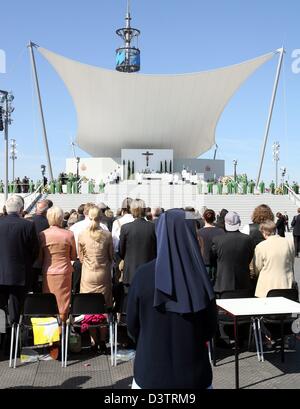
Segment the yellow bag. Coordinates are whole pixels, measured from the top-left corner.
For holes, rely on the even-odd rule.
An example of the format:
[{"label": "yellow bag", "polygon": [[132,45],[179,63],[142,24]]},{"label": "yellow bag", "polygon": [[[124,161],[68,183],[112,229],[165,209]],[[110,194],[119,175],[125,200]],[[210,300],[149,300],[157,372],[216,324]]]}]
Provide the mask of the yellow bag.
[{"label": "yellow bag", "polygon": [[34,345],[52,344],[60,340],[59,327],[56,318],[48,317],[50,318],[31,318],[33,328],[34,340]]}]

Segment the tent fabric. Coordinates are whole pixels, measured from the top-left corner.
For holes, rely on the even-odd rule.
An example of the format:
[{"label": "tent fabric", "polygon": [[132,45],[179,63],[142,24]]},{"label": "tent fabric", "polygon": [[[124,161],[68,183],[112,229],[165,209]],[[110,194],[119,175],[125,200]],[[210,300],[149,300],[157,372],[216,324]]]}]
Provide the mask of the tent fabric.
[{"label": "tent fabric", "polygon": [[138,73],[122,73],[85,64],[69,59],[39,46],[39,51],[55,69],[64,82],[74,102],[77,112],[78,128],[76,141],[79,147],[94,157],[119,157],[121,148],[126,149],[174,149],[174,158],[195,158],[207,151],[215,144],[215,133],[219,118],[231,98],[243,83],[262,65],[271,59],[277,52],[272,52],[238,64],[214,70],[195,73],[172,75],[150,75]]}]

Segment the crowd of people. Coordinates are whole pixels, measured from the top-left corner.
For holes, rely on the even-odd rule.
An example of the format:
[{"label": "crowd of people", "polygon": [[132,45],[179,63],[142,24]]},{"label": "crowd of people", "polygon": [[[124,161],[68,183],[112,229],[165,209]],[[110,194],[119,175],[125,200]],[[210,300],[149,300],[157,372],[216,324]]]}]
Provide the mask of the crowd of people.
[{"label": "crowd of people", "polygon": [[[236,178],[226,176],[215,179],[204,180],[203,175],[199,175],[196,171],[192,171],[184,167],[182,172],[167,172],[161,175],[161,180],[171,185],[185,184],[197,186],[199,194],[263,194],[267,193],[274,194],[288,194],[290,190],[299,195],[299,184],[295,181],[290,184],[286,181],[276,188],[273,179],[267,188],[266,184],[261,180],[256,190],[256,182],[251,179],[249,181],[247,175],[237,175]],[[81,177],[70,172],[67,174],[63,172],[58,175],[58,178],[49,182],[45,176],[40,180],[34,181],[26,176],[21,180],[19,177],[8,183],[8,193],[32,193],[39,189],[40,193],[45,192],[53,194],[60,194],[64,193],[71,194],[76,194],[81,193],[83,183],[87,184],[86,193],[92,194],[97,193],[104,193],[106,185],[119,184],[122,180],[122,170],[120,166],[108,174],[97,182],[92,178]],[[132,176],[138,184],[143,184],[145,180],[151,179],[152,175],[157,176],[159,173],[147,172],[135,172]],[[0,179],[0,193],[4,193],[4,183]]]},{"label": "crowd of people", "polygon": [[[292,288],[294,280],[294,259],[300,253],[300,209],[292,221],[294,242],[284,236],[290,224],[285,216],[277,212],[277,223],[271,208],[263,204],[254,209],[251,223],[241,228],[240,218],[237,213],[223,209],[217,216],[213,209],[204,209],[201,216],[192,208],[165,210],[161,208],[147,208],[144,200],[125,198],[116,216],[105,204],[86,203],[67,213],[46,199],[37,202],[35,214],[23,214],[24,202],[21,196],[13,195],[6,201],[5,210],[0,218],[0,308],[6,308],[11,323],[18,322],[23,302],[27,292],[55,293],[61,318],[65,322],[68,315],[72,293],[102,293],[105,299],[106,306],[116,312],[127,312],[128,333],[136,348],[133,385],[137,388],[209,388],[212,382],[212,374],[207,351],[207,342],[216,334],[219,339],[227,338],[223,330],[217,327],[217,312],[215,298],[225,291],[248,289],[257,297],[265,297],[270,289]],[[106,353],[106,331],[91,331],[91,347],[99,353]]]}]

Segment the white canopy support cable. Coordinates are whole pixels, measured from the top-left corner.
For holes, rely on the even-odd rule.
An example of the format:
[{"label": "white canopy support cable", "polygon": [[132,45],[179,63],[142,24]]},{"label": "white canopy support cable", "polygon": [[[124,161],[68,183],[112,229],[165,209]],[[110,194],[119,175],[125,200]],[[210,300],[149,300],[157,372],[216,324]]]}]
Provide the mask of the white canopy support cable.
[{"label": "white canopy support cable", "polygon": [[87,65],[64,57],[40,47],[37,50],[49,61],[63,80],[73,99],[77,112],[78,128],[76,142],[79,147],[94,157],[120,157],[120,149],[174,149],[174,158],[195,158],[207,151],[216,143],[215,138],[216,127],[220,117],[229,101],[242,84],[262,65],[275,56],[276,52],[272,52],[242,63],[214,70],[195,73],[175,75],[149,75],[132,73],[128,74]]},{"label": "white canopy support cable", "polygon": [[286,85],[286,67],[285,60],[283,60],[283,111],[284,131],[284,144],[286,152],[286,160],[289,160],[289,148],[288,121],[287,104]]}]

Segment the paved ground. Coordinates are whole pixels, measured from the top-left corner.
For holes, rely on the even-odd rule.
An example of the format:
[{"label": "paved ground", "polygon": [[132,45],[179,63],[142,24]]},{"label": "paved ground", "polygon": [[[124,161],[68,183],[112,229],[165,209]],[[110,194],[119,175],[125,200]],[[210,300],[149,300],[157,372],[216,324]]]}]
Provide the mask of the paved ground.
[{"label": "paved ground", "polygon": [[[111,367],[109,356],[96,356],[89,354],[72,355],[68,368],[61,368],[59,361],[44,361],[37,363],[20,364],[16,369],[9,369],[7,360],[0,356],[0,388],[39,388],[72,389],[89,388],[112,389],[125,389],[130,388],[132,377],[132,361],[120,363],[115,367]],[[281,364],[279,352],[265,352],[265,362],[258,362],[255,352],[242,352],[240,356],[240,387],[252,389],[285,389],[289,388],[300,389],[300,340],[297,340],[294,349],[287,350],[285,354],[285,363]],[[217,365],[213,370],[213,385],[215,389],[234,389],[234,358],[233,351],[218,349],[218,358]],[[300,259],[297,259],[295,264],[296,278],[300,284]]]}]

